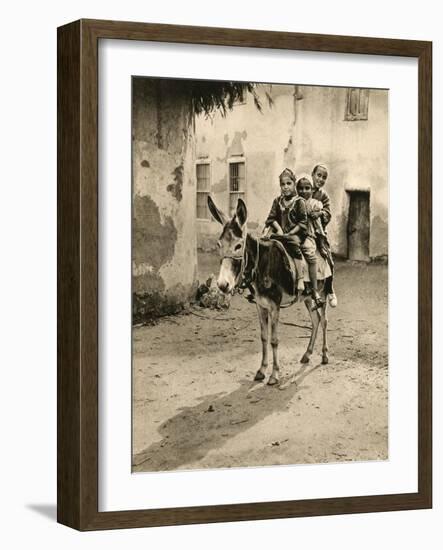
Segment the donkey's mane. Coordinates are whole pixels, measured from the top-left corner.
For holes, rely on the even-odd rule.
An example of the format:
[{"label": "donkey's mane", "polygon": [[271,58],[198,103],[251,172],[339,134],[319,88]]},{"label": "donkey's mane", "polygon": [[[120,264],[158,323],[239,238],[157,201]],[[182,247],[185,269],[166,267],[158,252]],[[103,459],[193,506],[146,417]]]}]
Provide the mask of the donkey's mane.
[{"label": "donkey's mane", "polygon": [[[246,249],[252,260],[257,266],[256,273],[257,283],[262,291],[269,287],[269,282],[273,286],[278,288],[287,294],[292,295],[294,290],[294,286],[292,277],[283,257],[283,253],[278,246],[271,240],[266,240],[260,239],[248,233],[246,237]],[[258,263],[256,264],[258,255]]]}]

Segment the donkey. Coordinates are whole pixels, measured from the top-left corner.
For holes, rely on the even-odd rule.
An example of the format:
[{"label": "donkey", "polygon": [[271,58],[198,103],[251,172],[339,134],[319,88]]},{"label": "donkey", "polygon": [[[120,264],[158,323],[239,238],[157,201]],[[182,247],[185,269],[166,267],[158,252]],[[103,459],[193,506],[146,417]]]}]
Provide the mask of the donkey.
[{"label": "donkey", "polygon": [[238,198],[236,210],[231,220],[219,209],[208,195],[208,205],[212,216],[224,227],[217,243],[221,258],[220,270],[217,282],[218,288],[225,293],[233,293],[235,289],[250,283],[254,290],[261,331],[262,357],[261,365],[253,380],[260,381],[264,380],[268,362],[269,324],[271,329],[271,343],[273,355],[273,369],[267,383],[272,386],[279,383],[278,336],[279,313],[283,298],[288,295],[295,301],[304,301],[311,319],[311,334],[307,349],[301,359],[301,363],[308,363],[313,352],[319,326],[321,323],[323,333],[322,364],[328,364],[327,323],[327,302],[324,289],[324,280],[318,280],[318,290],[324,304],[321,308],[315,309],[315,304],[310,295],[301,295],[294,287],[294,281],[285,263],[285,254],[277,243],[271,239],[259,239],[246,232],[247,208],[243,200]]}]

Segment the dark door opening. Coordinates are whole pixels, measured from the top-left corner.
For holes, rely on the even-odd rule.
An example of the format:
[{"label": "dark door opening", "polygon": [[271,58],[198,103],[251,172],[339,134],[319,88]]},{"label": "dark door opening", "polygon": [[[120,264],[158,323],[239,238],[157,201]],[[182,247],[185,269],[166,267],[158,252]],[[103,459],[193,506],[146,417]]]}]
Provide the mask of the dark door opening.
[{"label": "dark door opening", "polygon": [[349,211],[347,232],[348,246],[348,260],[369,261],[370,216],[370,195],[369,191],[348,191],[349,197]]}]

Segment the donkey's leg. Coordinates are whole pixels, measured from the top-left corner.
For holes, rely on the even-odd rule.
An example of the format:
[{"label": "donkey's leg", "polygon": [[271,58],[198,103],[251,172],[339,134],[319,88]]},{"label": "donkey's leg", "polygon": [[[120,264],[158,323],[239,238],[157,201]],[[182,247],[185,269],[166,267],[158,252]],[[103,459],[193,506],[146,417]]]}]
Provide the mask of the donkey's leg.
[{"label": "donkey's leg", "polygon": [[254,381],[260,381],[265,378],[265,372],[268,365],[268,310],[257,303],[257,308],[261,331],[262,351],[262,360],[261,365],[255,376]]},{"label": "donkey's leg", "polygon": [[307,349],[302,358],[300,363],[308,363],[313,352],[316,339],[318,331],[320,320],[320,315],[317,308],[312,312],[312,299],[309,298],[305,300],[305,305],[309,313],[311,320],[311,334]]},{"label": "donkey's leg", "polygon": [[279,379],[279,373],[278,350],[278,327],[280,307],[274,303],[270,311],[271,325],[271,343],[273,355],[273,368],[272,373],[268,381],[268,385],[274,385],[278,383]]},{"label": "donkey's leg", "polygon": [[322,358],[322,364],[328,364],[329,361],[328,356],[328,351],[329,351],[327,339],[327,328],[328,324],[327,313],[327,304],[326,302],[319,312],[320,314],[320,319],[322,327],[323,335]]}]

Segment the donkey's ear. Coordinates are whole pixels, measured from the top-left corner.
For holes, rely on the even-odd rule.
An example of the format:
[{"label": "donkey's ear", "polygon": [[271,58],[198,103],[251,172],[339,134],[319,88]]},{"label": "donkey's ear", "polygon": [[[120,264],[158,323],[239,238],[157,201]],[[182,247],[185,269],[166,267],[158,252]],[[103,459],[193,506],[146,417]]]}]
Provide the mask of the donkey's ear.
[{"label": "donkey's ear", "polygon": [[246,205],[240,197],[237,202],[236,217],[241,228],[243,228],[247,220],[247,209]]},{"label": "donkey's ear", "polygon": [[223,212],[219,210],[210,196],[211,195],[208,195],[207,200],[209,209],[212,215],[215,219],[217,221],[221,224],[224,225],[228,222],[228,219]]}]

